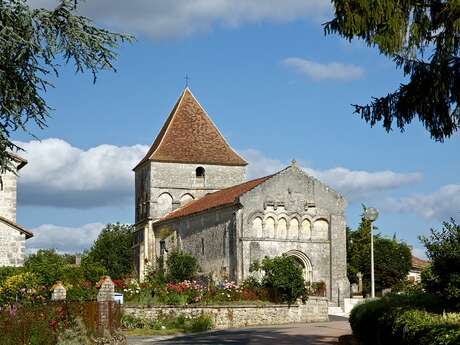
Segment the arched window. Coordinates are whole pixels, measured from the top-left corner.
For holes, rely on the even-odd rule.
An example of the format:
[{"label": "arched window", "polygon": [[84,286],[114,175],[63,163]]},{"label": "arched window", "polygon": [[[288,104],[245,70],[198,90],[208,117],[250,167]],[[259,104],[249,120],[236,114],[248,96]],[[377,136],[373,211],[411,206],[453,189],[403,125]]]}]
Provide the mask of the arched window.
[{"label": "arched window", "polygon": [[329,239],[329,223],[324,219],[319,219],[314,222],[313,227],[312,233],[312,237],[316,239],[325,240]]},{"label": "arched window", "polygon": [[172,211],[172,203],[173,199],[172,196],[168,193],[163,193],[158,197],[157,202],[157,212],[159,216],[162,216]]},{"label": "arched window", "polygon": [[277,234],[277,238],[285,239],[287,235],[287,222],[285,218],[280,218],[278,222]]},{"label": "arched window", "polygon": [[188,194],[184,194],[180,199],[180,205],[182,206],[194,200],[194,197],[190,194],[186,193]]},{"label": "arched window", "polygon": [[287,238],[292,239],[298,239],[299,235],[299,222],[296,218],[292,218],[290,221],[289,227],[288,234]]},{"label": "arched window", "polygon": [[205,176],[205,170],[202,166],[196,168],[196,177],[199,178],[204,178]]},{"label": "arched window", "polygon": [[275,222],[274,218],[270,217],[269,216],[266,220],[265,218],[264,231],[265,229],[264,237],[273,238],[275,237]]},{"label": "arched window", "polygon": [[301,232],[300,238],[303,239],[309,240],[311,237],[311,224],[309,220],[307,219],[305,219],[302,221]]},{"label": "arched window", "polygon": [[263,236],[263,223],[262,218],[258,217],[257,217],[253,219],[252,224],[252,228],[253,236],[260,238]]}]

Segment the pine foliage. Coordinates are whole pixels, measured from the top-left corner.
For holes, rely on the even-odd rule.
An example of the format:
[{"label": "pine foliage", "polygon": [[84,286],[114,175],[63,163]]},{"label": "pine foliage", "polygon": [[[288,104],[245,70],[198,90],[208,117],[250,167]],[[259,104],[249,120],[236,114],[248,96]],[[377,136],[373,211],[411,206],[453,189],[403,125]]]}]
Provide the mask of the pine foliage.
[{"label": "pine foliage", "polygon": [[49,77],[58,76],[59,62],[72,63],[76,72],[91,72],[95,83],[98,72],[105,70],[115,70],[116,50],[121,42],[133,40],[131,36],[112,32],[94,26],[89,19],[75,14],[77,3],[73,0],[61,0],[58,6],[53,10],[31,8],[25,0],[0,0],[0,168],[12,168],[7,151],[16,151],[20,148],[10,140],[11,133],[17,130],[29,131],[31,124],[44,129],[51,110],[43,96],[48,88],[53,86]]},{"label": "pine foliage", "polygon": [[349,40],[356,38],[364,40],[368,46],[376,46],[381,53],[394,60],[398,68],[402,69],[409,82],[401,84],[399,88],[386,96],[375,98],[367,105],[353,105],[357,114],[372,126],[381,122],[386,131],[391,131],[394,125],[402,131],[417,117],[435,141],[441,141],[453,135],[460,128],[460,111],[459,107],[460,87],[460,59],[459,55],[460,33],[460,1],[453,0],[331,0],[335,7],[335,17],[324,25],[325,34],[337,34]]}]

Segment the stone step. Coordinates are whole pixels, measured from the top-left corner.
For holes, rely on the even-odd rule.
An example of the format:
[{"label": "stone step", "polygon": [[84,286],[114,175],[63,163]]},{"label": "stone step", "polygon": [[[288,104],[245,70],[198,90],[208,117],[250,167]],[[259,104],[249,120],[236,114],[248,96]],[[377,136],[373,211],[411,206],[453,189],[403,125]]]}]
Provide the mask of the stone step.
[{"label": "stone step", "polygon": [[328,309],[328,314],[331,315],[337,316],[348,317],[349,315],[349,314],[344,312],[344,310],[340,307],[333,306],[329,306]]}]

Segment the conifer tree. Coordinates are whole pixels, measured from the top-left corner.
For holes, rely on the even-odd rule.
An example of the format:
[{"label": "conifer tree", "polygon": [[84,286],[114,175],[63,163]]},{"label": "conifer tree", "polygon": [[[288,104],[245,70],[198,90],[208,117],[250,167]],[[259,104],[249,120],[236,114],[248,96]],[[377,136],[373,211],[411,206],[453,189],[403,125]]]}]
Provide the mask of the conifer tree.
[{"label": "conifer tree", "polygon": [[460,33],[460,1],[453,0],[332,0],[335,10],[335,17],[324,25],[325,34],[337,34],[351,41],[355,38],[362,39],[369,46],[376,46],[382,54],[393,60],[398,68],[402,69],[408,81],[401,84],[397,90],[385,96],[374,98],[368,105],[353,105],[356,113],[372,126],[381,123],[387,132],[395,126],[402,131],[417,117],[435,141],[441,141],[453,135],[460,128],[460,111],[459,107],[460,87],[460,60],[459,55]]},{"label": "conifer tree", "polygon": [[50,75],[58,76],[59,63],[73,63],[76,72],[92,72],[94,82],[100,70],[115,70],[113,64],[116,59],[115,51],[119,46],[120,42],[133,40],[131,36],[112,32],[94,26],[89,19],[75,14],[77,4],[76,0],[60,0],[59,5],[53,10],[31,8],[25,0],[0,0],[0,170],[12,168],[8,153],[19,149],[11,139],[12,132],[19,130],[29,132],[29,128],[34,125],[40,128],[45,128],[51,109],[43,97],[47,89],[51,86]]}]

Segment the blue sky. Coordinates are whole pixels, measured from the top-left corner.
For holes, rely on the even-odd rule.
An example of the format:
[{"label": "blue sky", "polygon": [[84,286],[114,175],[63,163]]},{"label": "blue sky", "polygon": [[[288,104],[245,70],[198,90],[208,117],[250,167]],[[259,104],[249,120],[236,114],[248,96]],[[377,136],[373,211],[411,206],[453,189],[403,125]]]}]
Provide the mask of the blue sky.
[{"label": "blue sky", "polygon": [[[23,155],[30,161],[21,174],[19,188],[18,221],[36,233],[35,239],[28,241],[29,248],[54,247],[63,251],[81,250],[89,246],[105,222],[133,222],[133,175],[130,170],[152,142],[184,86],[184,75],[188,72],[192,91],[234,148],[249,160],[249,177],[256,177],[284,167],[294,158],[308,171],[344,194],[348,198],[347,223],[354,228],[359,223],[361,203],[376,206],[382,212],[377,224],[383,234],[404,239],[421,255],[421,246],[416,237],[451,216],[460,218],[459,135],[440,143],[433,142],[421,126],[414,122],[403,135],[396,130],[388,134],[379,126],[371,128],[352,113],[351,103],[366,103],[373,96],[382,96],[396,88],[403,79],[401,71],[395,70],[393,63],[359,42],[349,43],[337,37],[323,35],[321,24],[330,14],[328,0],[289,0],[276,9],[273,1],[159,1],[151,2],[136,0],[129,3],[101,1],[96,3],[89,1],[82,8],[82,13],[113,29],[136,34],[137,42],[120,48],[116,74],[103,72],[94,86],[91,75],[75,75],[70,65],[64,68],[45,98],[55,110],[44,131],[32,131],[43,141],[39,142],[24,133],[16,133],[15,138],[28,151]],[[34,6],[52,6],[52,0],[33,0]]]}]

